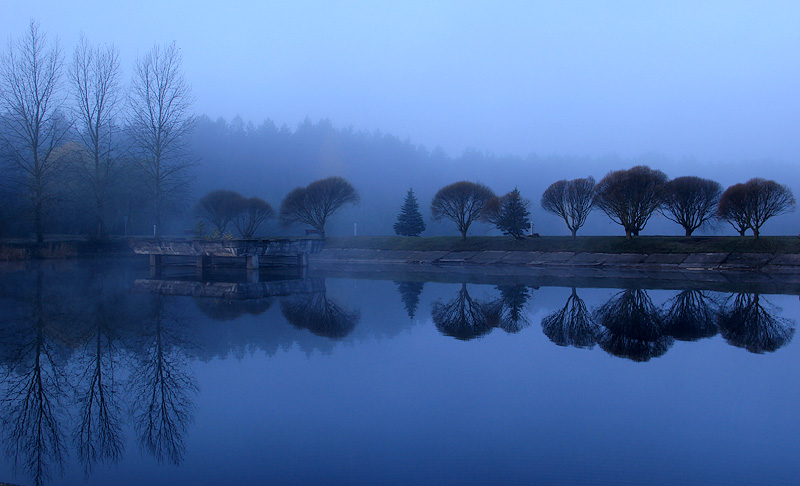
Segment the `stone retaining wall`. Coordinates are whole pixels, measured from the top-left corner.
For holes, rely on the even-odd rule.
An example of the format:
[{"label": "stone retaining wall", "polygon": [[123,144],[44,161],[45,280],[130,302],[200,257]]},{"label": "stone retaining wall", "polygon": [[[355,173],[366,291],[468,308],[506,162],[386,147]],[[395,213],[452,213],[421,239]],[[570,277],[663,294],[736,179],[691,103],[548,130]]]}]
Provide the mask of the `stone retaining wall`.
[{"label": "stone retaining wall", "polygon": [[441,266],[483,265],[500,266],[507,265],[537,267],[545,266],[556,267],[620,268],[650,270],[706,271],[755,271],[773,274],[800,274],[800,254],[732,253],[652,254],[626,253],[615,254],[605,253],[574,252],[472,251],[410,251],[327,248],[310,258],[312,262],[338,263],[392,263],[425,264]]}]

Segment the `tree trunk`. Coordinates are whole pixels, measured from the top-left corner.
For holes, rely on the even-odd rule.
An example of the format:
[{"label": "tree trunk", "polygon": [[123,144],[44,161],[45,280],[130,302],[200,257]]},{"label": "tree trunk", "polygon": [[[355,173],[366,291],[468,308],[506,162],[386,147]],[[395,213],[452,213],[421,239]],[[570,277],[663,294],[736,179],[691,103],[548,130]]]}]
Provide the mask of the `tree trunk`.
[{"label": "tree trunk", "polygon": [[573,241],[574,240],[576,240],[577,229],[573,229],[571,231]]},{"label": "tree trunk", "polygon": [[462,230],[461,232],[462,240],[466,240],[466,238],[467,230]]},{"label": "tree trunk", "polygon": [[754,235],[757,240],[758,238],[760,233],[759,228],[752,228],[753,230]]},{"label": "tree trunk", "polygon": [[743,228],[739,230],[739,234],[742,238],[743,237],[745,236],[746,228]]},{"label": "tree trunk", "polygon": [[685,228],[685,236],[691,236],[693,231],[691,228]]},{"label": "tree trunk", "polygon": [[42,210],[40,204],[37,203],[34,209],[35,215],[34,213],[35,227],[35,234],[37,243],[43,243],[44,240],[43,235],[43,231]]}]

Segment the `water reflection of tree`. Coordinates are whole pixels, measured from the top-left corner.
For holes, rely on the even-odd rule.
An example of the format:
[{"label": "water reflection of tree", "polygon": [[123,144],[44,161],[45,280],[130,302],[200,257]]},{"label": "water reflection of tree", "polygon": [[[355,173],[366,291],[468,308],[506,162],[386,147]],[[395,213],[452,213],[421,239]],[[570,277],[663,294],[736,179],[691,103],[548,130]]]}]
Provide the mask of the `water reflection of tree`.
[{"label": "water reflection of tree", "polygon": [[573,346],[579,348],[592,348],[597,341],[600,330],[593,320],[591,314],[584,302],[578,295],[576,290],[573,286],[570,296],[562,308],[544,317],[541,322],[542,330],[547,337],[554,343],[560,346]]},{"label": "water reflection of tree", "polygon": [[425,282],[396,281],[395,284],[407,311],[409,318],[413,319],[420,300],[420,295],[423,289]]},{"label": "water reflection of tree", "polygon": [[234,320],[246,314],[255,315],[259,315],[269,310],[273,302],[272,298],[246,299],[239,300],[233,299],[220,299],[204,297],[196,297],[195,302],[202,313],[207,316],[216,321]]},{"label": "water reflection of tree", "polygon": [[724,339],[731,345],[743,348],[753,353],[773,352],[790,342],[795,332],[793,321],[774,315],[780,311],[768,302],[758,294],[739,293],[719,313],[719,328]]},{"label": "water reflection of tree", "polygon": [[495,287],[500,293],[500,297],[482,305],[489,325],[493,327],[498,327],[508,333],[516,333],[530,325],[527,314],[525,311],[528,300],[531,296],[529,288],[524,285],[508,285]]},{"label": "water reflection of tree", "polygon": [[121,413],[121,390],[115,367],[122,354],[119,345],[131,316],[125,282],[93,274],[87,281],[81,295],[87,299],[80,341],[85,343],[76,364],[81,377],[77,385],[78,420],[74,434],[80,459],[88,474],[96,462],[117,463],[121,457],[124,447]]},{"label": "water reflection of tree", "polygon": [[489,334],[493,328],[487,320],[487,314],[483,304],[471,298],[468,292],[466,283],[464,283],[454,299],[444,303],[439,300],[433,303],[431,312],[433,320],[439,332],[445,335],[454,337],[460,340],[469,340]]},{"label": "water reflection of tree", "polygon": [[641,362],[663,355],[672,345],[674,341],[665,331],[664,321],[658,310],[653,304],[646,290],[626,289],[615,296],[595,311],[594,319],[602,327],[598,339],[601,348],[613,355]]},{"label": "water reflection of tree", "polygon": [[342,339],[353,330],[360,319],[360,314],[358,310],[351,311],[339,305],[333,300],[328,298],[326,292],[320,292],[304,295],[298,294],[284,298],[281,302],[281,311],[288,322],[298,329],[307,329],[313,334],[331,339]]},{"label": "water reflection of tree", "polygon": [[168,461],[178,465],[182,460],[185,449],[185,435],[194,418],[193,396],[199,391],[194,378],[190,373],[186,354],[187,342],[180,334],[180,323],[176,316],[169,310],[160,296],[153,296],[144,331],[144,339],[138,351],[132,382],[134,424],[142,447],[160,461]]},{"label": "water reflection of tree", "polygon": [[30,291],[27,287],[30,282],[19,283],[16,292],[23,305],[20,314],[6,319],[3,328],[3,360],[6,369],[2,381],[3,423],[5,450],[16,466],[24,469],[32,478],[35,484],[41,484],[51,476],[51,463],[61,469],[67,452],[64,433],[65,407],[65,395],[69,386],[64,366],[68,357],[67,337],[63,332],[69,325],[70,314],[60,307],[58,300],[46,295],[43,282],[43,271],[38,269]]},{"label": "water reflection of tree", "polygon": [[714,336],[718,333],[716,321],[719,310],[719,303],[706,292],[695,290],[686,290],[679,293],[667,303],[668,307],[664,314],[665,328],[667,333],[679,341],[693,341]]}]

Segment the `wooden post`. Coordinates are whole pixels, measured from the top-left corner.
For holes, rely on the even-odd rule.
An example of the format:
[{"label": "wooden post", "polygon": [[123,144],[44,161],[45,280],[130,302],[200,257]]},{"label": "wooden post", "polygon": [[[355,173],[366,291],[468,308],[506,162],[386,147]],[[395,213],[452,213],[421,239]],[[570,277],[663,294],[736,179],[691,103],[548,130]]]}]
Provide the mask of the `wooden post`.
[{"label": "wooden post", "polygon": [[308,263],[308,258],[307,253],[303,252],[297,254],[297,265],[301,267],[307,267]]}]

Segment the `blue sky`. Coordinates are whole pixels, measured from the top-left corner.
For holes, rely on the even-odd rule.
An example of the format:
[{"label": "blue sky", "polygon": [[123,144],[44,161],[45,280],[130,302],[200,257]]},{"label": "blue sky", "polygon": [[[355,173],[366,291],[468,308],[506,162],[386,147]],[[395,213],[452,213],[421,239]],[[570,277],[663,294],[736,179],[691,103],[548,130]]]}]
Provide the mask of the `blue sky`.
[{"label": "blue sky", "polygon": [[306,1],[267,2],[149,1],[131,2],[94,1],[15,3],[4,6],[0,22],[0,37],[19,37],[33,17],[50,36],[58,37],[68,57],[82,30],[92,43],[113,43],[120,48],[127,79],[134,59],[157,43],[176,41],[183,51],[186,75],[193,87],[196,112],[229,119],[238,114],[257,123],[266,118],[293,126],[306,118],[330,118],[335,125],[392,133],[432,148],[439,145],[455,156],[469,146],[499,154],[562,154],[634,157],[646,153],[711,162],[732,162],[769,159],[791,163],[800,159],[800,2],[668,1],[479,2],[463,1],[346,2]]}]

